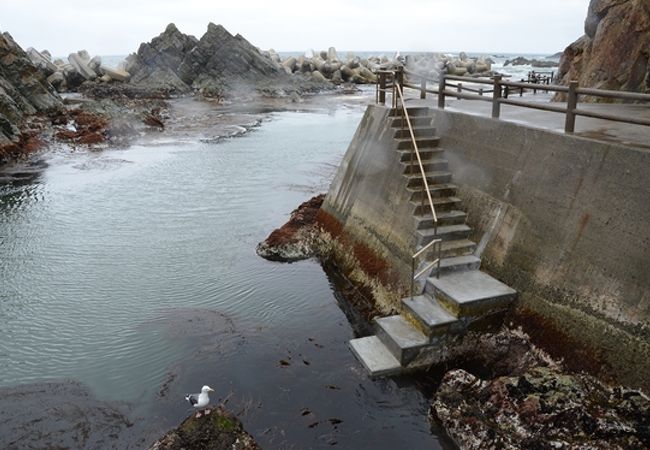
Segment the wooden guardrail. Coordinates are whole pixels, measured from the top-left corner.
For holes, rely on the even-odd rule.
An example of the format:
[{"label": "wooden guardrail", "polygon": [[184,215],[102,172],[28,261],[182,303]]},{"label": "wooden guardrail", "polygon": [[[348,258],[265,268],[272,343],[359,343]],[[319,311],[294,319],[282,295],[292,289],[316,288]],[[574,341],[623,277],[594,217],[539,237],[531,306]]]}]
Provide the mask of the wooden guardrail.
[{"label": "wooden guardrail", "polygon": [[[442,74],[437,81],[422,75],[404,69],[404,71],[409,77],[408,82],[402,82],[403,87],[414,89],[420,92],[420,98],[424,99],[428,93],[438,95],[438,108],[444,109],[446,96],[458,99],[477,100],[492,103],[492,118],[500,118],[501,104],[565,114],[565,133],[574,133],[576,117],[582,116],[637,125],[650,126],[650,119],[592,111],[578,107],[580,96],[590,96],[615,99],[625,101],[631,101],[650,102],[650,94],[585,88],[581,88],[576,81],[570,82],[569,86],[524,82],[505,81],[501,75],[486,79]],[[519,90],[521,97],[525,90],[529,90],[562,93],[567,95],[566,105],[560,102],[554,103],[544,103],[510,99],[508,94],[514,90]],[[428,87],[428,82],[437,83],[437,89],[432,89]],[[486,88],[480,88],[470,87],[463,83],[486,86]],[[415,77],[420,79],[420,84],[415,84],[410,81]],[[493,94],[491,96],[483,95],[489,93]],[[455,88],[454,92],[448,88]]]}]

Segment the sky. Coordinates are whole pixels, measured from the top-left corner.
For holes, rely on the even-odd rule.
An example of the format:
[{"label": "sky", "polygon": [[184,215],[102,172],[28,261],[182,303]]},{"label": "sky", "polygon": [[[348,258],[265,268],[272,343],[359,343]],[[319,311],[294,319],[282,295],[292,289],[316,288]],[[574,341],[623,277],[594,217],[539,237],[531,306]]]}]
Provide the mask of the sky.
[{"label": "sky", "polygon": [[452,51],[551,54],[558,52],[582,35],[589,0],[549,0],[539,3],[516,0],[369,0],[332,0],[313,2],[302,0],[136,0],[130,1],[56,0],[0,0],[0,30],[9,32],[23,48],[47,49],[54,55],[62,56],[81,49],[87,49],[91,55],[123,55],[137,51],[140,42],[147,42],[162,32],[168,23],[174,22],[181,32],[199,37],[204,33],[209,22],[222,25],[233,34],[239,33],[259,48],[286,51],[322,50],[334,45],[339,51]]}]

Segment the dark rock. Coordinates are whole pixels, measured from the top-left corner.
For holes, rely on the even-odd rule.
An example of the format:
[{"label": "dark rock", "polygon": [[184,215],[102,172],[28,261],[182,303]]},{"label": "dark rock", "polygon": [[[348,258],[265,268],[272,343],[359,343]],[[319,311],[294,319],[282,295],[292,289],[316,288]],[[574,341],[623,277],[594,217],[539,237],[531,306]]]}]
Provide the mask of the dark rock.
[{"label": "dark rock", "polygon": [[324,195],[320,194],[303,203],[295,210],[291,214],[289,221],[280,228],[273,231],[266,240],[258,244],[256,251],[258,255],[268,260],[288,262],[302,260],[314,256],[315,250],[313,247],[314,231],[314,226],[316,222],[316,217],[324,199]]},{"label": "dark rock", "polygon": [[432,417],[439,420],[460,448],[469,450],[488,448],[513,449],[530,448],[534,449],[559,448],[635,449],[646,448],[650,443],[650,400],[642,392],[617,388],[610,388],[592,377],[582,374],[570,375],[551,368],[533,368],[518,376],[503,376],[490,381],[484,381],[463,370],[452,370],[446,374],[436,395],[430,412]]},{"label": "dark rock", "polygon": [[209,415],[203,415],[198,419],[193,415],[187,419],[177,428],[169,432],[151,446],[148,450],[170,450],[193,449],[218,450],[256,450],[260,448],[254,440],[244,429],[240,421],[235,416],[222,409],[213,409]]},{"label": "dark rock", "polygon": [[531,60],[524,57],[518,57],[511,60],[506,60],[503,67],[510,65],[516,66],[517,65],[530,65],[537,68],[546,68],[557,67],[558,64],[557,61],[546,61],[534,59]]},{"label": "dark rock", "polygon": [[[585,24],[585,35],[580,38],[566,48],[560,62],[558,77],[561,84],[567,84],[573,80],[579,81],[580,86],[605,89],[644,92],[650,92],[650,2],[638,0],[591,0]],[[611,102],[613,100],[597,97],[586,97],[585,101]],[[563,100],[565,95],[558,95],[556,99]]]},{"label": "dark rock", "polygon": [[3,33],[0,38],[0,164],[10,158],[20,154],[22,150],[28,150],[27,146],[22,148],[21,144],[27,142],[29,136],[22,136],[19,130],[29,116],[62,107],[62,101],[52,86],[48,82],[44,73],[35,66],[27,55],[8,33]]}]

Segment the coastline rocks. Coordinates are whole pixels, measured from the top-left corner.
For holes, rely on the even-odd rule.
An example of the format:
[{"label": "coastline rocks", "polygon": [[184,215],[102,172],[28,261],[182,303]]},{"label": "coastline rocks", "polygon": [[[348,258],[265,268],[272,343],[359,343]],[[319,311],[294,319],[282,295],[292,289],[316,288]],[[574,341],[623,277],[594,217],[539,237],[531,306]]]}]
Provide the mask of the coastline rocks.
[{"label": "coastline rocks", "polygon": [[[650,92],[650,5],[647,1],[633,0],[591,0],[585,24],[585,35],[566,48],[560,62],[558,78],[562,84],[567,84],[572,80],[578,81],[580,86],[594,88],[643,92]],[[586,101],[610,102],[612,99],[586,97]],[[557,96],[557,100],[562,100],[563,96]]]},{"label": "coastline rocks", "polygon": [[68,60],[70,64],[79,74],[87,80],[94,80],[97,76],[96,72],[89,67],[90,59],[86,60],[85,56],[88,54],[82,56],[80,51],[79,53],[72,53],[68,56]]},{"label": "coastline rocks", "polygon": [[516,66],[519,65],[530,65],[536,68],[546,68],[555,67],[559,64],[555,61],[546,61],[534,59],[528,59],[524,57],[518,57],[511,60],[506,60],[504,63],[504,67],[510,65]]},{"label": "coastline rocks", "polygon": [[209,415],[204,415],[197,419],[193,415],[188,418],[177,428],[167,433],[152,445],[148,450],[174,450],[189,449],[222,450],[256,450],[261,449],[252,437],[244,430],[240,421],[233,415],[221,408],[213,409]]},{"label": "coastline rocks", "polygon": [[544,367],[531,369],[520,375],[499,377],[489,381],[482,380],[460,368],[446,373],[429,412],[432,418],[440,421],[450,436],[462,450],[476,450],[488,448],[511,449],[544,449],[548,448],[569,449],[631,449],[647,448],[650,443],[650,399],[639,391],[608,387],[592,377],[584,374],[566,374],[552,368]]},{"label": "coastline rocks", "polygon": [[47,80],[45,74],[34,65],[29,57],[7,32],[0,35],[0,164],[23,153],[34,149],[30,142],[31,137],[30,133],[25,134],[21,130],[29,117],[37,113],[45,113],[62,107],[62,100]]},{"label": "coastline rocks", "polygon": [[325,194],[320,194],[303,203],[295,210],[291,214],[289,221],[281,227],[273,231],[268,238],[259,244],[256,249],[257,254],[265,259],[273,261],[292,262],[309,258],[315,255],[315,250],[313,244],[314,237],[315,232],[314,227],[316,221],[316,217],[325,197]]}]

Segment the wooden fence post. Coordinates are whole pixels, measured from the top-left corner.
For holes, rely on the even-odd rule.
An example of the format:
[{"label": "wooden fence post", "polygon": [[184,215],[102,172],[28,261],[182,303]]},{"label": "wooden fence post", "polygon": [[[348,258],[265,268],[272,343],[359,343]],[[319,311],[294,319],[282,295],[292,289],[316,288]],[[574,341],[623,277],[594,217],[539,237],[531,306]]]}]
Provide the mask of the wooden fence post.
[{"label": "wooden fence post", "polygon": [[498,75],[494,77],[493,86],[492,112],[492,118],[500,118],[500,110],[501,88],[501,84],[502,76]]},{"label": "wooden fence post", "polygon": [[[462,83],[458,83],[457,86],[457,91],[458,93],[462,93]],[[462,98],[459,96],[457,96],[457,99],[459,100]]]},{"label": "wooden fence post", "polygon": [[444,109],[445,107],[445,88],[446,84],[445,77],[445,73],[441,71],[439,75],[438,98],[438,108],[440,109]]},{"label": "wooden fence post", "polygon": [[420,85],[420,99],[426,99],[426,94],[427,80],[425,76],[422,76],[422,77]]},{"label": "wooden fence post", "polygon": [[578,81],[570,81],[569,88],[567,96],[567,110],[565,120],[565,133],[573,133],[575,129],[575,122],[576,116],[575,111],[577,106],[578,100],[577,90],[578,86]]}]

